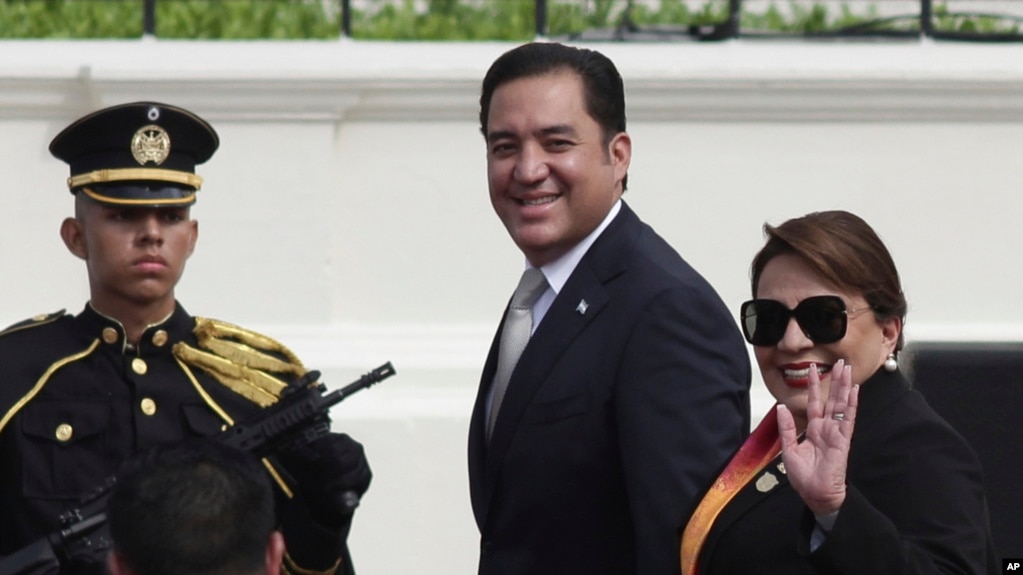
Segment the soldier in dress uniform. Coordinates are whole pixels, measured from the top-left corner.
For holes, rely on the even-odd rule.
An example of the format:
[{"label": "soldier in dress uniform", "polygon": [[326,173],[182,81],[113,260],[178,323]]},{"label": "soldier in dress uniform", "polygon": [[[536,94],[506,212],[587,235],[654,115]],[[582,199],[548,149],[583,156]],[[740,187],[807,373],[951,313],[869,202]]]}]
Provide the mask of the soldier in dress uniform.
[{"label": "soldier in dress uniform", "polygon": [[[11,553],[58,529],[58,516],[115,471],[133,452],[153,445],[212,435],[272,404],[307,371],[297,357],[280,342],[229,323],[190,315],[175,298],[175,287],[194,248],[198,229],[189,212],[203,181],[194,168],[210,158],[219,145],[218,135],[207,122],[185,109],[154,102],[137,102],[103,109],[79,119],[56,136],[49,147],[53,155],[69,164],[75,215],[64,220],[59,233],[70,252],[86,262],[91,298],[77,316],[62,311],[25,320],[0,332],[0,557]],[[278,517],[287,545],[282,572],[296,574],[353,573],[346,543],[354,506],[352,494],[362,496],[372,477],[361,445],[344,434],[333,433],[309,445],[265,462],[279,488]],[[102,564],[65,566],[60,573],[102,573]]]}]

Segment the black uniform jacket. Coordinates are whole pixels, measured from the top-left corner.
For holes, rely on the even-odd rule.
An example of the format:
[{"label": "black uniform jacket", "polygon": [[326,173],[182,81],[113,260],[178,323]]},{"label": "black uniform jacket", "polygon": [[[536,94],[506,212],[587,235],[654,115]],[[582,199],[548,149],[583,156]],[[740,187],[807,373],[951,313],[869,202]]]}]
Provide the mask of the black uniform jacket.
[{"label": "black uniform jacket", "polygon": [[605,574],[677,575],[679,568],[679,532],[702,494],[749,431],[749,357],[731,314],[711,286],[625,204],[582,258],[529,341],[513,373],[488,446],[484,436],[486,401],[495,371],[499,335],[495,337],[482,376],[469,431],[468,461],[472,506],[482,539],[479,573],[486,575]]},{"label": "black uniform jacket", "polygon": [[[191,317],[179,304],[168,319],[146,329],[136,349],[126,344],[123,326],[87,306],[77,317],[61,312],[15,324],[0,335],[0,556],[6,555],[57,529],[59,513],[75,506],[82,494],[104,482],[131,453],[148,446],[215,434],[233,422],[243,421],[275,400],[285,384],[233,375],[215,379],[209,369],[199,366],[208,358],[211,365],[233,366],[229,358],[220,357],[234,348],[239,333],[259,341],[246,341],[252,348],[264,343],[258,335],[227,324]],[[221,344],[217,353],[205,353],[196,336],[196,326],[207,322]],[[281,382],[293,382],[302,365],[282,346],[272,354],[291,356],[294,372],[281,377]]]},{"label": "black uniform jacket", "polygon": [[700,575],[821,575],[980,574],[1001,572],[989,532],[982,473],[978,458],[965,440],[937,415],[899,372],[879,371],[862,385],[847,471],[847,496],[832,530],[817,551],[810,553],[810,541],[815,519],[786,478],[780,456],[752,481],[723,509],[710,531],[700,556]]}]

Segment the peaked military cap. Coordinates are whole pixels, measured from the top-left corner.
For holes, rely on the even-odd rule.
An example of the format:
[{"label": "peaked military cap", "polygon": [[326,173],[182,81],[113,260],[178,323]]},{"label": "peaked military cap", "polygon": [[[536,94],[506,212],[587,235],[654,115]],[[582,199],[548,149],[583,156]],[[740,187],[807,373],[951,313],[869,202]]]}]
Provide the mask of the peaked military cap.
[{"label": "peaked military cap", "polygon": [[195,173],[195,166],[208,160],[219,146],[219,139],[212,126],[196,115],[182,108],[155,102],[135,102],[101,109],[83,117],[68,126],[54,138],[49,147],[50,153],[70,166],[69,188],[72,194],[82,193],[100,203],[127,206],[186,206],[195,203],[195,192],[201,188],[202,178]]}]

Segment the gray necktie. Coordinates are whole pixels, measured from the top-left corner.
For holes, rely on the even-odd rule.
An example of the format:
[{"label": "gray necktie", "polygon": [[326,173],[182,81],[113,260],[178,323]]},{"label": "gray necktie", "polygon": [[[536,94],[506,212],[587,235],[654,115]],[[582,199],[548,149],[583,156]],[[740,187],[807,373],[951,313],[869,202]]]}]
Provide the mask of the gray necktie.
[{"label": "gray necktie", "polygon": [[545,276],[538,268],[529,268],[524,272],[514,293],[507,311],[500,340],[497,369],[494,377],[492,403],[486,433],[488,442],[511,376],[520,356],[530,337],[532,329],[532,307],[548,286]]}]

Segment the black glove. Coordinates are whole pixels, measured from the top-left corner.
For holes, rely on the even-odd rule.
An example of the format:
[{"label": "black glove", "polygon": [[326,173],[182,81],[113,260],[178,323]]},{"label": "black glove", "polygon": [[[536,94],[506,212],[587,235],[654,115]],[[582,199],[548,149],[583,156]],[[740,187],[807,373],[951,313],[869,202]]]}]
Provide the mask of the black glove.
[{"label": "black glove", "polygon": [[297,489],[305,503],[310,516],[322,526],[335,531],[341,530],[347,532],[353,512],[371,482],[372,474],[362,446],[346,434],[330,433],[309,444],[291,449],[281,455],[281,460],[286,470],[297,482]]}]

